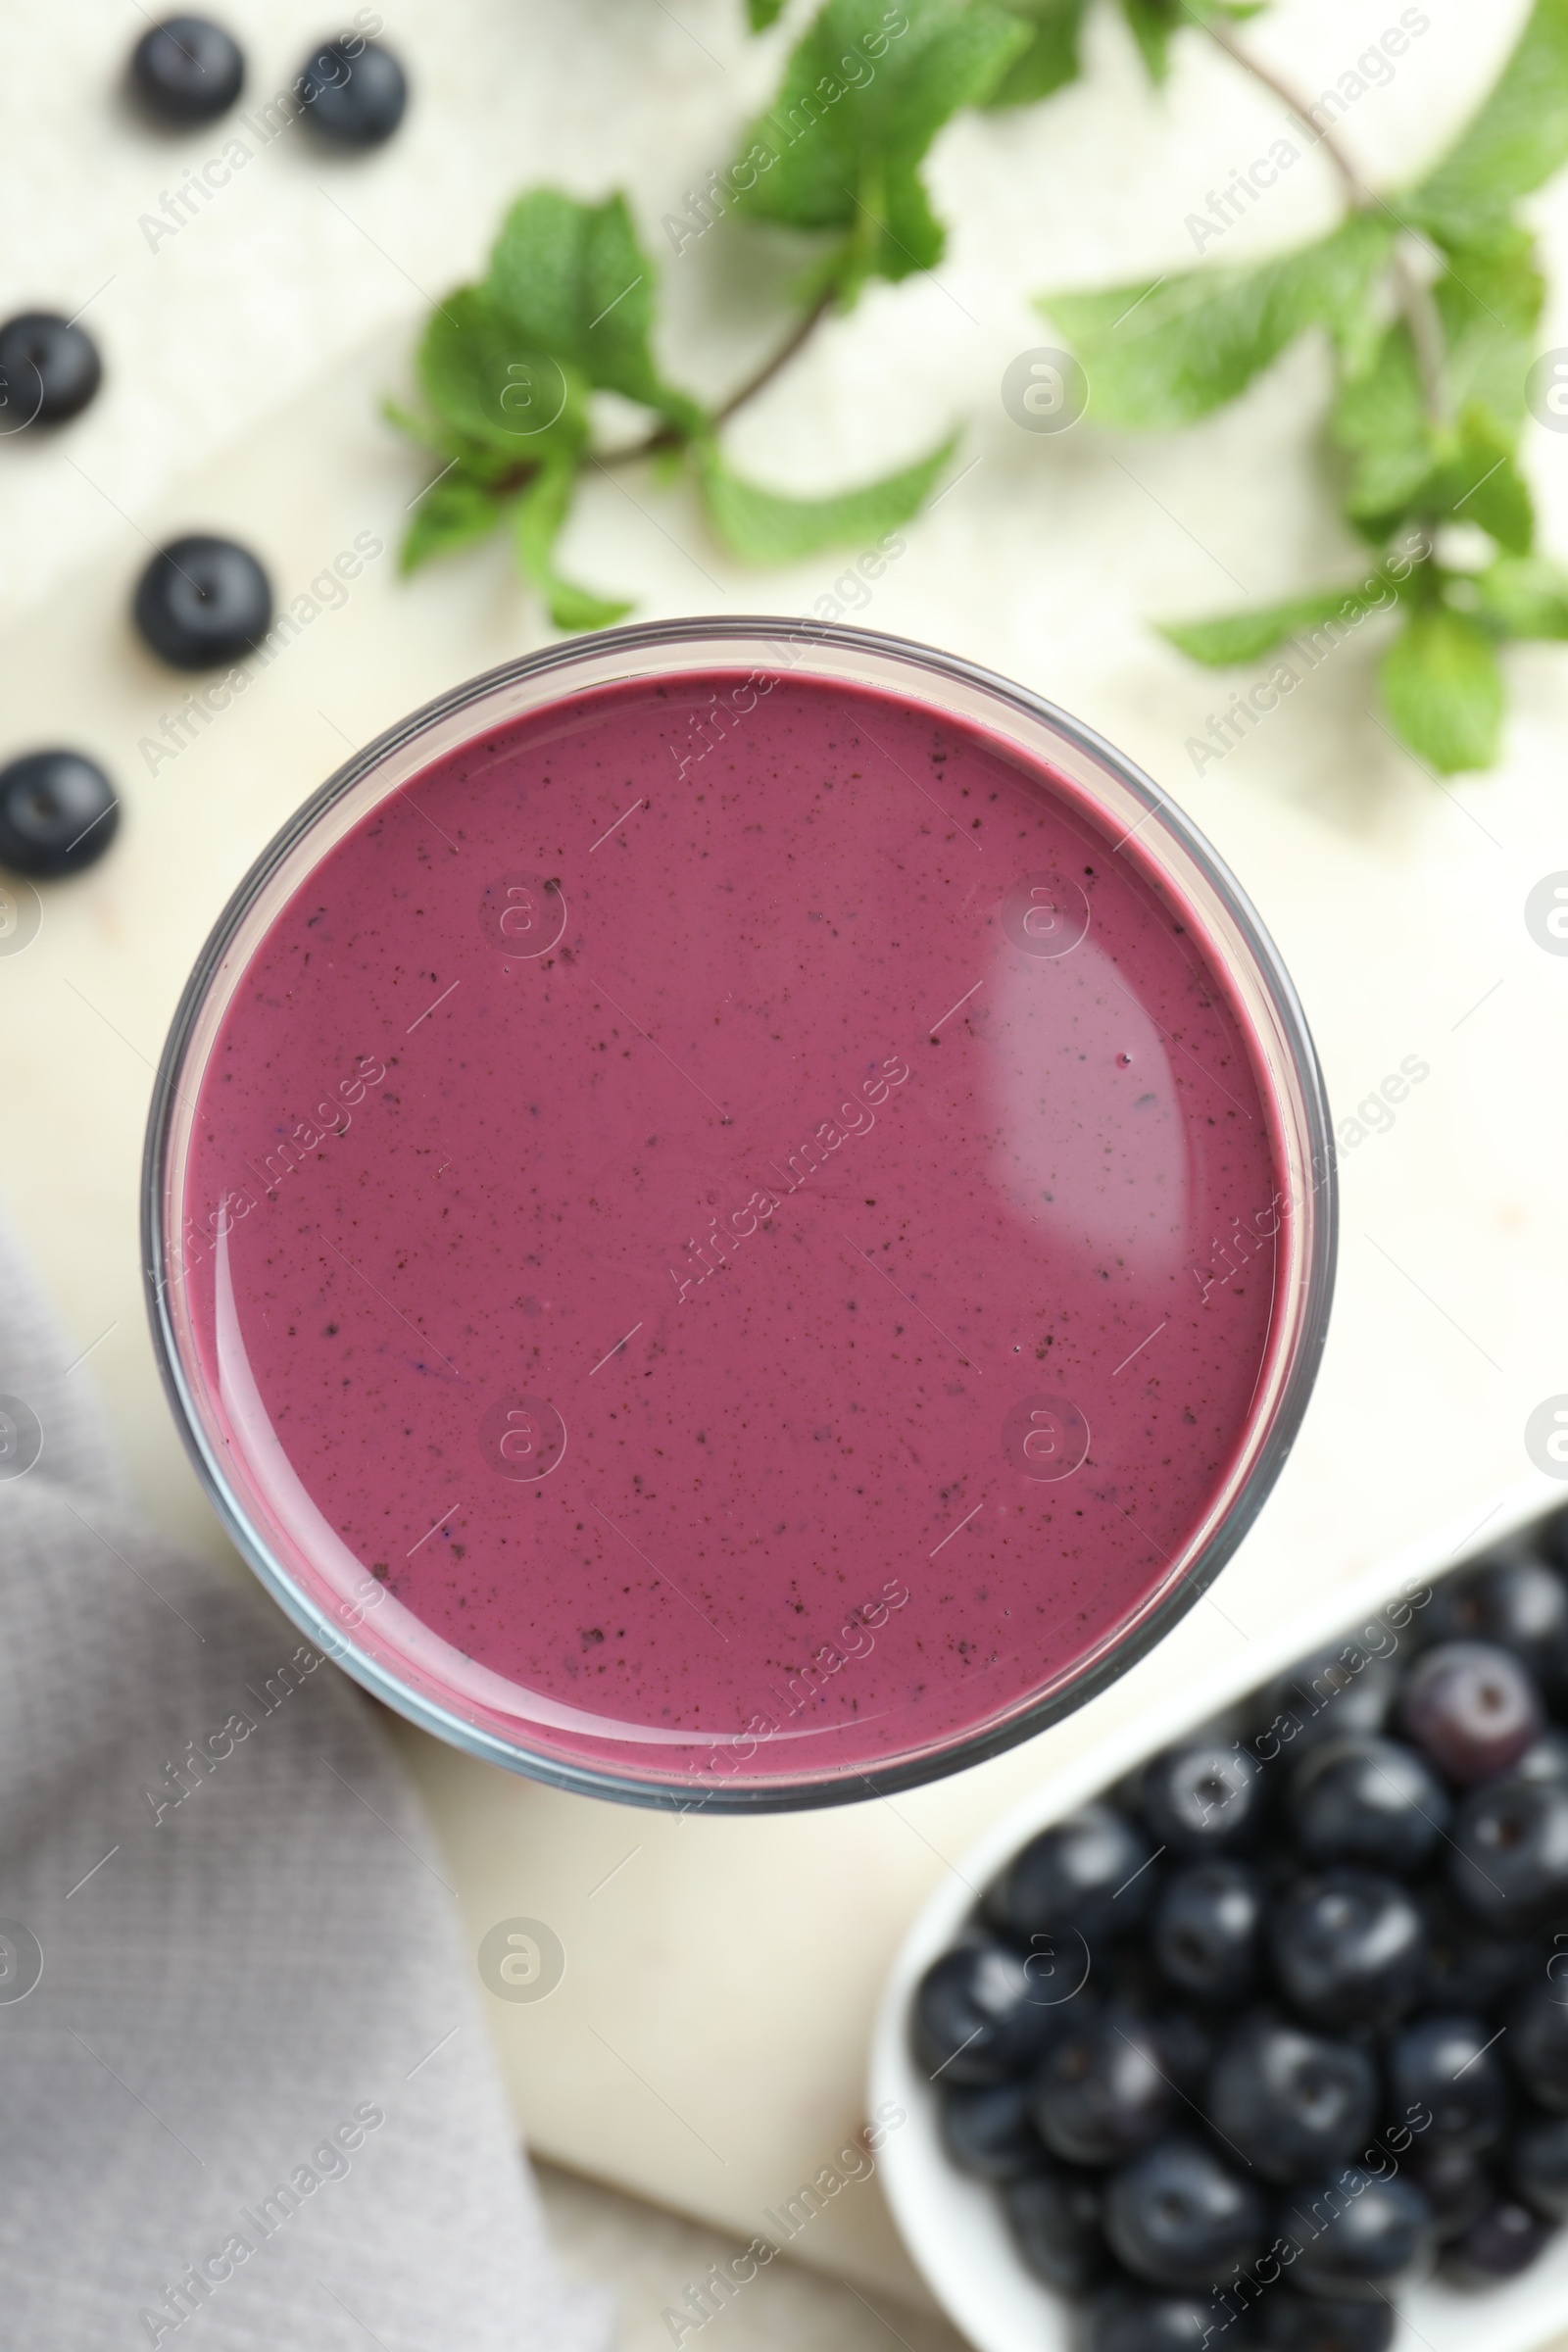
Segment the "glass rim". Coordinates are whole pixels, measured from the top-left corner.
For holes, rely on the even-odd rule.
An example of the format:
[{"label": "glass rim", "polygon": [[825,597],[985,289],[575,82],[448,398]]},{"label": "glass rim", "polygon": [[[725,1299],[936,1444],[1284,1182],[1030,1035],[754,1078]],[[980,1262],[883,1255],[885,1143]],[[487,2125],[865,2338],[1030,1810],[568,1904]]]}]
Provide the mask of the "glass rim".
[{"label": "glass rim", "polygon": [[[1296,1440],[1316,1377],[1332,1304],[1338,1239],[1338,1177],[1326,1088],[1305,1015],[1279,952],[1238,880],[1195,822],[1137,763],[1057,705],[976,662],[915,640],[833,622],[762,614],[685,617],[631,624],[555,642],[457,684],[383,730],[332,772],[283,822],[231,892],[197,956],[173,1013],[152,1089],[140,1184],[144,1278],[154,1350],[180,1436],[224,1532],[290,1622],[386,1706],[460,1750],[558,1788],[660,1809],[736,1814],[824,1808],[924,1785],[1004,1752],[1085,1705],[1146,1656],[1211,1586],[1256,1519]],[[1300,1201],[1290,1200],[1294,1285],[1300,1300],[1288,1343],[1282,1338],[1272,1408],[1248,1418],[1238,1442],[1246,1463],[1216,1522],[1123,1630],[1113,1630],[1061,1681],[957,1735],[881,1765],[840,1767],[817,1779],[700,1781],[639,1775],[501,1736],[458,1712],[345,1635],[275,1555],[229,1480],[205,1426],[169,1308],[171,1279],[165,1215],[171,1147],[185,1056],[228,951],[263,891],[325,816],[402,750],[520,683],[571,672],[622,654],[627,663],[584,682],[594,689],[657,673],[653,656],[689,649],[693,672],[728,667],[724,648],[773,652],[803,650],[787,667],[831,680],[836,672],[808,666],[810,650],[866,656],[979,696],[1053,733],[1115,781],[1159,826],[1219,903],[1251,961],[1251,979],[1269,1008],[1298,1099],[1286,1104],[1272,1070],[1255,1073],[1289,1154],[1291,1123],[1308,1179]],[[1276,1298],[1288,1286],[1276,1268]]]}]

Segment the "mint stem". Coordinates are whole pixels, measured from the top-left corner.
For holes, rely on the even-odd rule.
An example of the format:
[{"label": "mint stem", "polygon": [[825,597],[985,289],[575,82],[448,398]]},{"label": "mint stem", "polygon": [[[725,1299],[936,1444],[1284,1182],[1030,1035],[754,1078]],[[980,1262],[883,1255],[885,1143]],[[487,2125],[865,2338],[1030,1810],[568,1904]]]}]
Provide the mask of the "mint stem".
[{"label": "mint stem", "polygon": [[[1399,306],[1412,340],[1426,419],[1436,432],[1446,430],[1451,420],[1445,376],[1446,348],[1441,317],[1429,285],[1416,273],[1402,226],[1391,259],[1391,270]],[[1232,62],[1279,98],[1304,130],[1308,127],[1338,172],[1352,208],[1357,212],[1392,211],[1363,178],[1354,159],[1334,130],[1313,122],[1307,104],[1289,82],[1250,54],[1221,21],[1196,20]]]},{"label": "mint stem", "polygon": [[[834,297],[830,287],[805,312],[773,354],[714,411],[711,421],[715,429],[761,393],[798,355],[831,308]],[[613,450],[594,453],[601,465],[615,465],[640,461],[683,445],[686,437],[673,425],[663,425],[640,441]]]},{"label": "mint stem", "polygon": [[1423,408],[1429,424],[1440,433],[1447,428],[1451,419],[1445,375],[1446,349],[1442,319],[1430,287],[1414,270],[1403,230],[1391,261],[1400,307],[1410,334],[1421,385]]},{"label": "mint stem", "polygon": [[831,287],[822,292],[770,358],[724,402],[714,414],[713,424],[722,424],[742,407],[759,395],[799,353],[832,306],[834,295]]}]

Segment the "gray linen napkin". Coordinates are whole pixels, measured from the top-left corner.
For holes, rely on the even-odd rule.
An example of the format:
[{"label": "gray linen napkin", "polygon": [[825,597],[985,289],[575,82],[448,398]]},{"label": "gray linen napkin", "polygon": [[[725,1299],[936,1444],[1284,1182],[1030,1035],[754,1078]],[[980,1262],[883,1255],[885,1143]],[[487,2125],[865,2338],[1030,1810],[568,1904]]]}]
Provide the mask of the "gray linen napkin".
[{"label": "gray linen napkin", "polygon": [[70,1370],[60,1337],[3,1230],[0,1237],[0,2340],[56,2352],[111,2352],[153,2344],[230,2352],[602,2352],[611,2330],[603,2302],[560,2277],[492,2068],[471,1966],[433,1844],[361,1696],[268,1602],[172,1554],[137,1518],[84,1369]]}]

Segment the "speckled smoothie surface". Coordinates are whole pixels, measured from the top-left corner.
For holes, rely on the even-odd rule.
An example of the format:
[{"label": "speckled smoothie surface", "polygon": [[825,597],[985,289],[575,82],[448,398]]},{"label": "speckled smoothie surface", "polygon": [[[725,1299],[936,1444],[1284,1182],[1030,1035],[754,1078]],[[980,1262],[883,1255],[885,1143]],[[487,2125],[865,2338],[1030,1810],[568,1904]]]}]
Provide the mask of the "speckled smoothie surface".
[{"label": "speckled smoothie surface", "polygon": [[322,857],[254,954],[203,1074],[184,1196],[188,1295],[198,1358],[262,1531],[307,1590],[359,1576],[364,1638],[460,1712],[545,1753],[666,1779],[799,1780],[862,1771],[948,1742],[1058,1684],[1131,1621],[1165,1579],[1246,1440],[1272,1316],[1275,1252],[1225,1253],[1236,1220],[1260,1231],[1282,1185],[1275,1126],[1244,1019],[1188,914],[1068,787],[979,731],[890,697],[818,679],[687,678],[606,687],[487,735],[431,765]]}]

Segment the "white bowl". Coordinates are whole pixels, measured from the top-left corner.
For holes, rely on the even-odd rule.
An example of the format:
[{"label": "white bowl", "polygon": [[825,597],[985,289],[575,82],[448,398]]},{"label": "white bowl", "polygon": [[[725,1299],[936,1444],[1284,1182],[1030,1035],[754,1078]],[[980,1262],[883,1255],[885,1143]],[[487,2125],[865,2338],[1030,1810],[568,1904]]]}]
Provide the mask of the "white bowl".
[{"label": "white bowl", "polygon": [[[1145,1757],[1225,1709],[1313,1648],[1353,1633],[1411,1584],[1431,1583],[1561,1503],[1563,1496],[1539,1480],[1504,1495],[1476,1543],[1476,1517],[1439,1532],[1375,1571],[1331,1593],[1135,1725],[1125,1727],[1055,1774],[1009,1811],[961,1858],[916,1918],[890,1974],[874,2034],[868,2113],[893,2100],[907,2111],[908,2123],[888,2138],[880,2156],[884,2185],[908,2250],[939,2303],[980,2352],[1070,2352],[1074,2306],[1034,2279],[1015,2254],[996,2190],[957,2172],[938,2136],[938,2093],[912,2056],[909,2033],[910,2004],[921,1974],[960,1932],[984,1886],[1033,1835],[1105,1790]],[[1401,2290],[1397,2296],[1398,2325],[1391,2352],[1532,2352],[1568,2328],[1568,2230],[1565,2227],[1535,2265],[1511,2284],[1469,2294],[1430,2280]]]}]

